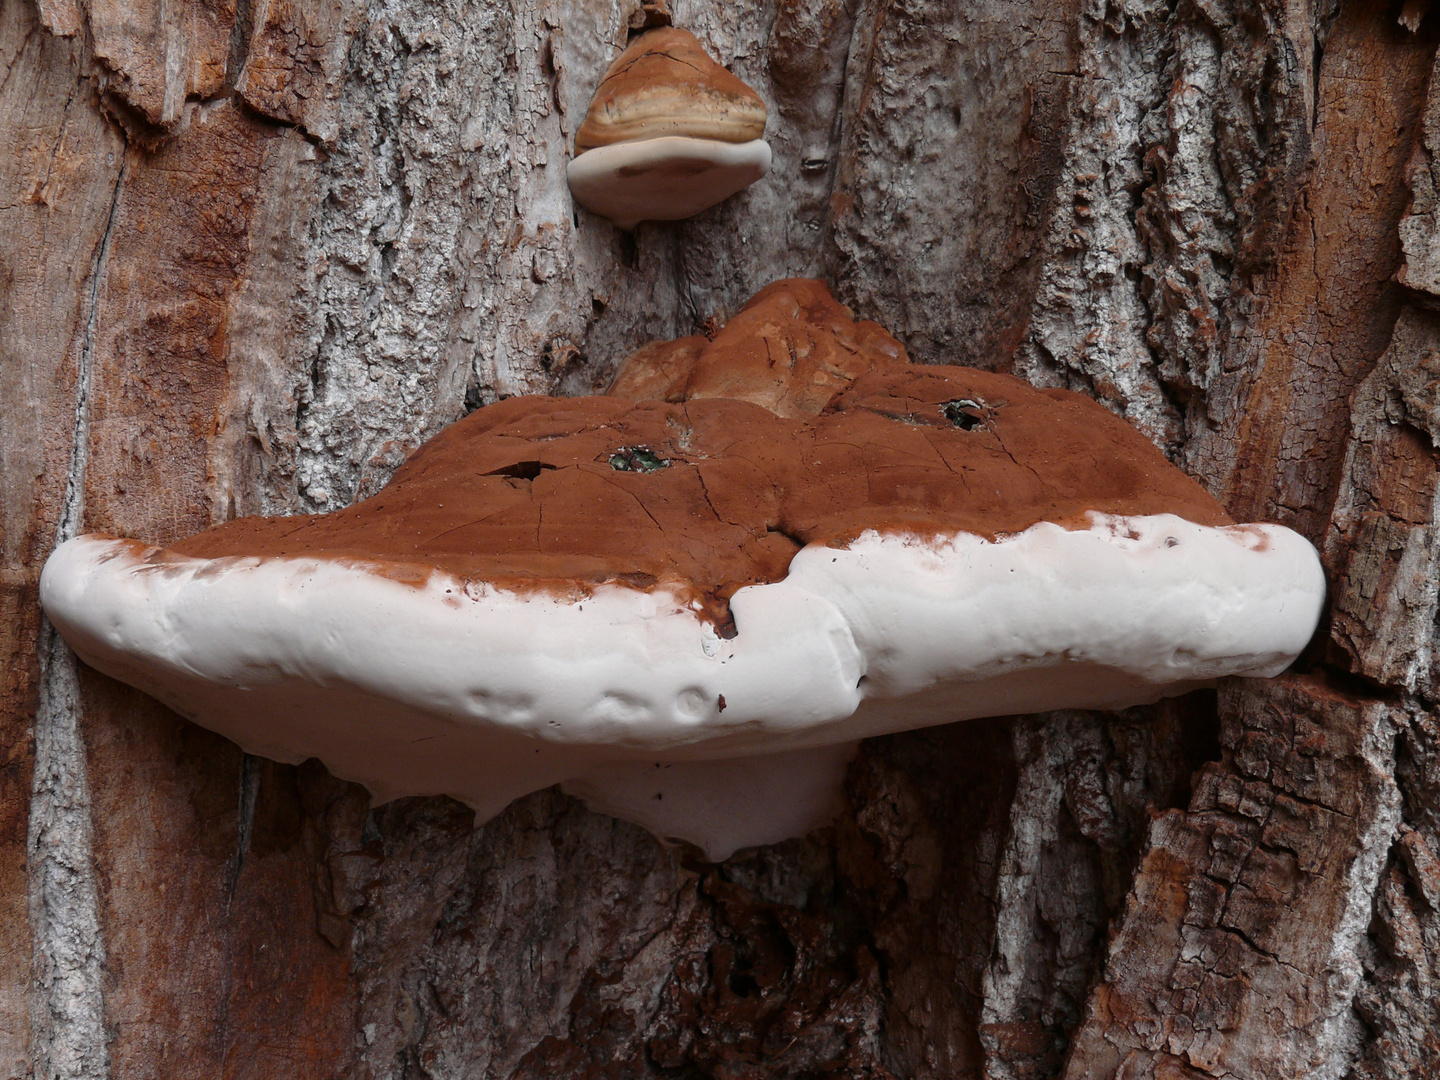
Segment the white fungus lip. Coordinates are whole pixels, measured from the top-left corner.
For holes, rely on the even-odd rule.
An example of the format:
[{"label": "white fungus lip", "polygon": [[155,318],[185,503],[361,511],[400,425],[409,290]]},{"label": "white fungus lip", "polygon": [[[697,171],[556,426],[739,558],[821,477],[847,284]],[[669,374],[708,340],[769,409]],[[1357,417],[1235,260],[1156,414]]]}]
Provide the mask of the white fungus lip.
[{"label": "white fungus lip", "polygon": [[607,584],[582,599],[477,586],[436,571],[418,588],[349,562],[312,557],[195,559],[110,538],[82,536],[58,547],[43,570],[40,596],[48,616],[87,664],[151,693],[179,712],[257,754],[292,763],[318,756],[336,775],[366,784],[380,801],[410,794],[449,794],[470,804],[485,821],[519,796],[561,781],[595,807],[701,846],[711,858],[807,832],[832,813],[849,747],[859,738],[964,719],[1066,708],[1120,708],[1178,694],[1225,675],[1274,676],[1299,655],[1317,625],[1325,589],[1320,562],[1308,541],[1275,524],[1204,527],[1171,515],[1116,517],[1094,514],[1086,531],[1044,523],[993,542],[967,533],[927,538],[867,532],[844,548],[813,544],[796,554],[784,581],[742,588],[730,601],[737,635],[727,640],[672,594]]},{"label": "white fungus lip", "polygon": [[740,143],[684,136],[666,136],[636,141],[619,142],[590,149],[571,160],[566,174],[574,199],[587,210],[612,220],[623,229],[632,230],[641,220],[668,221],[689,218],[735,194],[768,174],[772,151],[763,138]]}]

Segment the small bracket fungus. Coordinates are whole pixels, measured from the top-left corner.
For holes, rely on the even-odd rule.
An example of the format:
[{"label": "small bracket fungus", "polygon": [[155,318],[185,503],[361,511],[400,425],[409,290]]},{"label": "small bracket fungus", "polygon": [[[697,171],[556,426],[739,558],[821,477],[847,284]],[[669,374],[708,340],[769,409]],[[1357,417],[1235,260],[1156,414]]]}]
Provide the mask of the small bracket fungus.
[{"label": "small bracket fungus", "polygon": [[763,138],[767,112],[763,101],[751,88],[712,59],[692,34],[672,26],[657,26],[634,39],[606,71],[576,138],[576,155],[566,171],[572,194],[580,205],[628,230],[643,220],[669,221],[690,217],[730,197],[768,173],[772,151]]},{"label": "small bracket fungus", "polygon": [[[853,745],[869,736],[977,717],[1067,708],[1116,708],[1154,701],[1232,674],[1272,676],[1293,661],[1316,627],[1325,588],[1317,555],[1305,539],[1277,525],[1233,525],[1213,499],[1123,421],[1086,397],[972,369],[909,365],[880,328],[856,322],[815,282],[778,282],[703,348],[685,347],[687,384],[707,385],[710,349],[742,362],[753,398],[787,403],[788,416],[731,396],[630,402],[621,396],[507,399],[456,422],[413,455],[381,493],[342,512],[304,517],[239,519],[162,549],[132,540],[87,535],[58,547],[41,577],[44,609],[81,658],[259,754],[291,762],[318,755],[335,774],[365,783],[379,800],[410,794],[451,794],[490,818],[516,797],[558,782],[596,808],[701,846],[711,858],[803,833],[832,819]],[[670,373],[650,382],[674,388],[674,350],[641,352]],[[828,380],[826,395],[805,396],[817,372]],[[827,367],[837,341],[849,368]]]}]

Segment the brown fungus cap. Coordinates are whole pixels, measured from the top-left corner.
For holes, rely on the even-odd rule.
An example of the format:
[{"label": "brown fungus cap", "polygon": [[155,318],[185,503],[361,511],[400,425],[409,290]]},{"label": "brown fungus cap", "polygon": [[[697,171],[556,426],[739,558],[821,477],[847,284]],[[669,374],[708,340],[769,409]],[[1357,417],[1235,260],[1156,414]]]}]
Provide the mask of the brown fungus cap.
[{"label": "brown fungus cap", "polygon": [[609,67],[599,85],[585,119],[576,134],[576,153],[611,144],[667,136],[683,136],[735,143],[749,142],[763,137],[767,113],[763,100],[746,84],[711,58],[694,35],[682,29],[663,25],[638,36]]},{"label": "brown fungus cap", "polygon": [[[1230,523],[1220,506],[1131,427],[1088,398],[1064,390],[1038,390],[1012,377],[965,368],[911,365],[861,345],[876,332],[856,329],[818,283],[779,283],[786,287],[766,291],[707,348],[752,359],[777,339],[810,341],[813,356],[834,348],[844,358],[846,379],[834,378],[825,407],[782,417],[752,402],[696,395],[685,401],[520,397],[487,407],[452,425],[416,452],[377,496],[340,512],[312,517],[242,518],[174,545],[179,553],[202,557],[316,555],[444,570],[461,578],[565,592],[609,581],[647,589],[660,583],[701,601],[712,621],[725,622],[725,600],[743,585],[781,580],[803,544],[848,541],[867,529],[924,535],[963,532],[994,538],[1044,521],[1084,528],[1086,511],[1125,515],[1173,513],[1205,526]],[[799,290],[814,302],[778,305],[792,322],[781,334],[764,311]],[[772,367],[740,366],[764,387],[774,387]],[[651,349],[661,371],[672,356]]]}]

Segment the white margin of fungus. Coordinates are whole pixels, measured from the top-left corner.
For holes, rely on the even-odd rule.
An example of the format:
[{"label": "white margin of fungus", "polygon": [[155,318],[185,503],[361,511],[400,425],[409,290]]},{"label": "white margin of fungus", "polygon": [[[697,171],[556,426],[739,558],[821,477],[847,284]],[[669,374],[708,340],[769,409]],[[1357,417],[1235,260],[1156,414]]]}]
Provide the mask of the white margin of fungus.
[{"label": "white margin of fungus", "polygon": [[436,572],[420,587],[398,582],[356,564],[313,557],[192,559],[168,553],[148,562],[123,542],[83,536],[60,547],[46,565],[40,591],[45,610],[83,659],[261,755],[292,763],[316,755],[337,775],[366,784],[380,801],[408,794],[448,794],[471,804],[484,822],[518,796],[565,780],[597,805],[634,819],[636,766],[708,762],[731,771],[746,760],[757,772],[743,808],[723,805],[724,783],[703,781],[699,764],[685,770],[721,821],[697,834],[694,805],[670,823],[658,799],[643,824],[722,854],[815,821],[822,775],[835,775],[836,750],[819,755],[801,784],[756,757],[851,744],[865,737],[971,718],[1072,708],[1118,708],[1159,700],[1227,675],[1271,676],[1286,668],[1312,637],[1324,601],[1324,577],[1316,551],[1303,537],[1278,525],[1201,526],[1172,515],[1119,517],[1091,514],[1091,528],[1071,530],[1047,523],[992,541],[965,532],[937,538],[866,533],[843,548],[812,544],[795,555],[784,581],[740,589],[730,603],[738,635],[728,641],[671,592],[604,585],[584,597],[514,592]]},{"label": "white margin of fungus", "polygon": [[620,142],[590,149],[573,158],[567,168],[567,178],[574,200],[586,209],[609,219],[623,229],[631,230],[641,221],[671,221],[692,217],[758,181],[768,173],[772,156],[770,146],[762,139],[739,143],[682,136],[665,136],[649,139]]}]

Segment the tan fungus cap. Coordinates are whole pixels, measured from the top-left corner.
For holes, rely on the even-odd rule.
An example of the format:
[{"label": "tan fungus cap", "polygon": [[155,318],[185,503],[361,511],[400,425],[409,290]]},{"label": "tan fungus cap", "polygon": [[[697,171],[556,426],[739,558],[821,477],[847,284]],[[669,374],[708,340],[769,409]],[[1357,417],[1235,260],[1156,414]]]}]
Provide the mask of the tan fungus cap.
[{"label": "tan fungus cap", "polygon": [[670,136],[685,136],[740,144],[763,137],[767,115],[765,103],[753,89],[710,57],[692,33],[675,27],[659,27],[637,37],[610,66],[596,91],[587,115],[576,136],[576,153],[616,143]]}]

